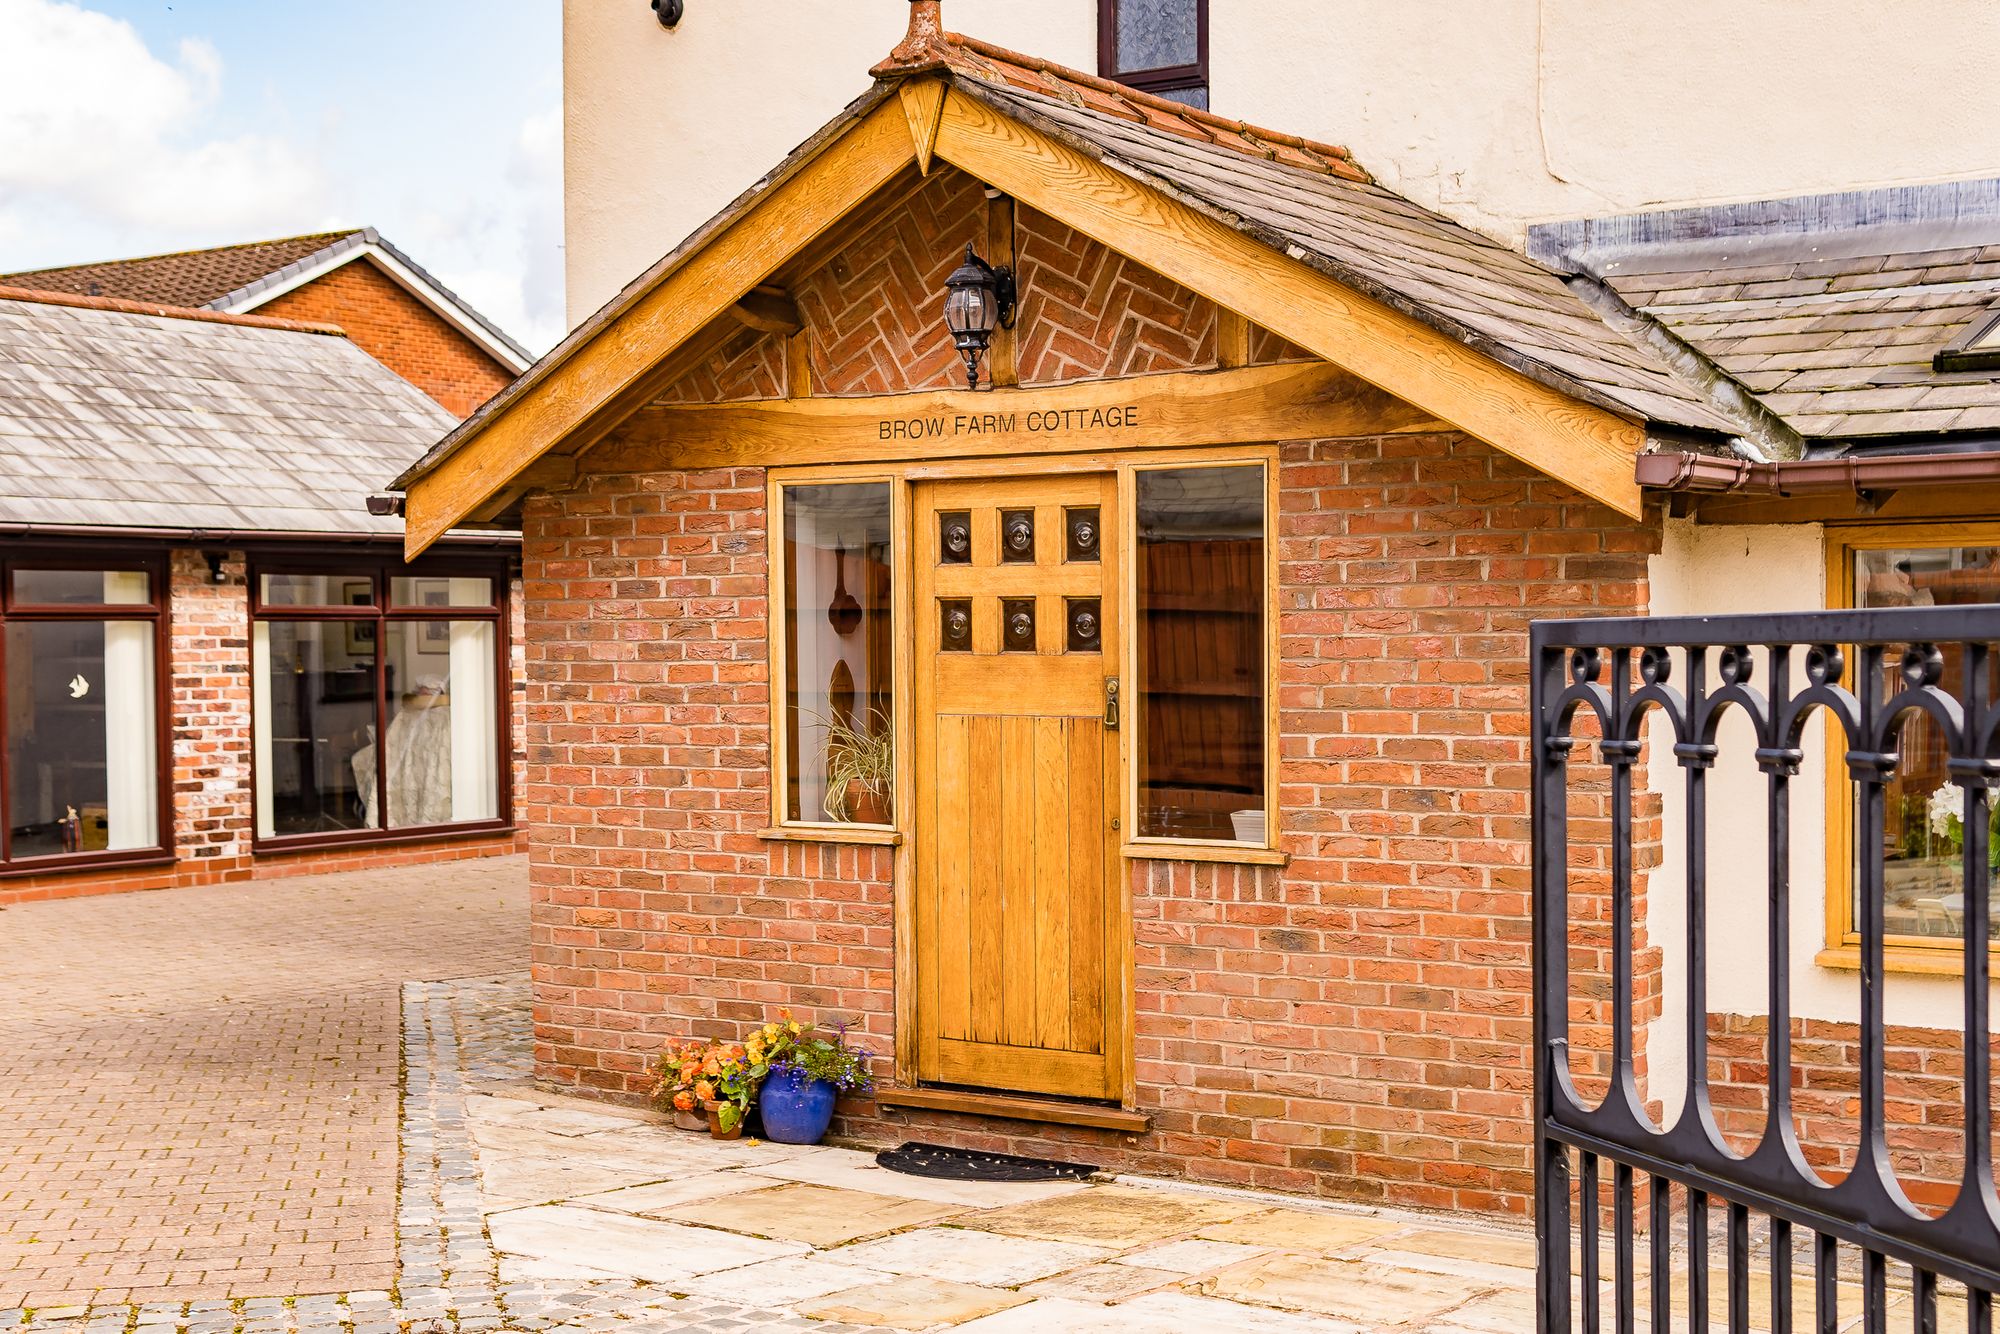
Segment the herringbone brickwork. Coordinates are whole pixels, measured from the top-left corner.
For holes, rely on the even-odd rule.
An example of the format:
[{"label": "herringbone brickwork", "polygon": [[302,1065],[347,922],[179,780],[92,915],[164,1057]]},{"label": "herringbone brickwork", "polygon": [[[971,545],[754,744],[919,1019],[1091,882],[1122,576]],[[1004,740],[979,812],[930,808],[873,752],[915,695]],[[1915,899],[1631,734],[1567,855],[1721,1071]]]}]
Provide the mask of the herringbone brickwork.
[{"label": "herringbone brickwork", "polygon": [[658,402],[672,404],[703,404],[782,397],[787,392],[784,347],[779,337],[745,328],[726,338],[720,347],[679,378],[658,397]]},{"label": "herringbone brickwork", "polygon": [[1154,372],[1208,368],[1215,364],[1216,305],[1035,210],[1022,205],[1017,216],[1017,247],[1024,294],[1017,332],[1019,372],[1022,384],[1044,384]]}]

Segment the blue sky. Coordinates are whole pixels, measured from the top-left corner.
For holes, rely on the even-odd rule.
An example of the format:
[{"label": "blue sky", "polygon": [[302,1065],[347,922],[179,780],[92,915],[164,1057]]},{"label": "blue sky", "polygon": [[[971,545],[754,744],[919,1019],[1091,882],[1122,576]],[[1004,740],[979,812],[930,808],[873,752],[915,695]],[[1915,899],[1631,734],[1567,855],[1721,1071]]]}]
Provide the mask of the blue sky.
[{"label": "blue sky", "polygon": [[0,40],[11,76],[0,83],[0,271],[185,249],[349,226],[372,225],[537,352],[562,333],[560,222],[560,11],[554,0],[0,0]]}]

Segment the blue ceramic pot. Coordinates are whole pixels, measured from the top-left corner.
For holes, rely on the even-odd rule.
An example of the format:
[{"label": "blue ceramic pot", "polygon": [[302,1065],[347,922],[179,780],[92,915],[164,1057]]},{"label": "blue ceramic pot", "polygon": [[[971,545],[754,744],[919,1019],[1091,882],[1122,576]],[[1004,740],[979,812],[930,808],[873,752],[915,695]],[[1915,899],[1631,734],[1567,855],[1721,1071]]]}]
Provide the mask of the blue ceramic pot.
[{"label": "blue ceramic pot", "polygon": [[830,1082],[807,1079],[795,1070],[778,1070],[770,1073],[760,1088],[758,1103],[765,1138],[778,1143],[805,1145],[817,1144],[825,1135],[831,1123],[836,1099],[836,1087]]}]

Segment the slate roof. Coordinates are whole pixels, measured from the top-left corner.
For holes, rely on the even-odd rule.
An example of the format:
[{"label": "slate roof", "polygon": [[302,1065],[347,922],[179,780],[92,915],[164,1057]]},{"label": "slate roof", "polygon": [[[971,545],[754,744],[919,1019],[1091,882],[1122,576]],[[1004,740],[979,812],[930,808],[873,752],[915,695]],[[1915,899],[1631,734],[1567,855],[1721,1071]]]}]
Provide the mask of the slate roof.
[{"label": "slate roof", "polygon": [[2000,379],[1990,371],[1934,371],[1934,355],[2000,302],[2000,225],[1992,242],[1904,251],[1911,228],[1830,238],[1837,253],[1827,255],[1829,237],[1797,236],[1749,248],[1741,241],[1643,247],[1598,257],[1599,276],[1623,298],[1707,356],[1805,436],[1821,441],[1972,432],[2000,432]]},{"label": "slate roof", "polygon": [[1276,160],[1230,144],[1201,142],[1110,114],[1098,107],[1004,83],[961,77],[960,86],[1006,114],[1033,124],[1108,164],[1219,218],[1279,251],[1480,349],[1532,378],[1615,412],[1677,427],[1734,434],[1749,426],[1653,352],[1615,330],[1568,288],[1558,274],[1498,242],[1367,181]]},{"label": "slate roof", "polygon": [[401,536],[401,520],[367,515],[366,497],[456,423],[438,404],[340,335],[265,320],[197,312],[168,313],[88,298],[42,298],[12,291],[0,295],[0,523]]},{"label": "slate roof", "polygon": [[231,246],[28,271],[0,276],[0,285],[188,307],[207,306],[285,267],[318,254],[339,241],[358,234],[361,229],[348,229]]}]

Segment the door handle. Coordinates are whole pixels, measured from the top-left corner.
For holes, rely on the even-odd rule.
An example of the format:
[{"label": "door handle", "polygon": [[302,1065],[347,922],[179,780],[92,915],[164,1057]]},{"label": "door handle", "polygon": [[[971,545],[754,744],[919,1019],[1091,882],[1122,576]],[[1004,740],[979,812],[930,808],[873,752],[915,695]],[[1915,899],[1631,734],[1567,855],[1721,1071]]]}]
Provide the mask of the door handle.
[{"label": "door handle", "polygon": [[1105,692],[1105,700],[1104,725],[1107,730],[1117,730],[1120,722],[1120,683],[1118,678],[1112,677],[1106,679]]}]

